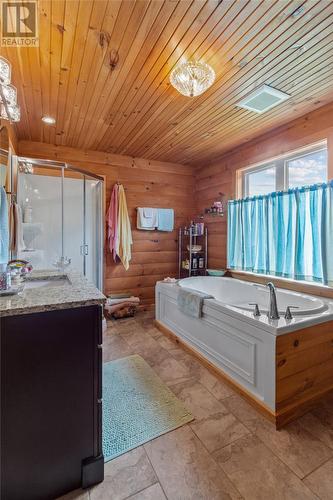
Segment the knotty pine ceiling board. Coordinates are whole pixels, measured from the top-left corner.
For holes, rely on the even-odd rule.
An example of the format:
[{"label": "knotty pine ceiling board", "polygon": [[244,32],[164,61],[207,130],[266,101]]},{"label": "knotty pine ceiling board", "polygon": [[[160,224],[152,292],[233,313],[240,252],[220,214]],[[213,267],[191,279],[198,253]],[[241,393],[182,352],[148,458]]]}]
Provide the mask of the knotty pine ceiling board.
[{"label": "knotty pine ceiling board", "polygon": [[[224,152],[333,100],[333,2],[329,0],[207,0],[164,0],[39,0],[40,48],[1,48],[1,54],[12,62],[13,82],[17,86],[22,119],[15,127],[19,140],[28,140],[187,164],[200,165],[213,161]],[[200,96],[193,98],[184,97],[171,86],[168,76],[175,65],[189,59],[199,59],[211,65],[217,74],[213,86]],[[264,82],[292,95],[289,100],[261,115],[236,107],[237,102]],[[56,118],[55,126],[47,126],[40,120],[45,114]]]}]

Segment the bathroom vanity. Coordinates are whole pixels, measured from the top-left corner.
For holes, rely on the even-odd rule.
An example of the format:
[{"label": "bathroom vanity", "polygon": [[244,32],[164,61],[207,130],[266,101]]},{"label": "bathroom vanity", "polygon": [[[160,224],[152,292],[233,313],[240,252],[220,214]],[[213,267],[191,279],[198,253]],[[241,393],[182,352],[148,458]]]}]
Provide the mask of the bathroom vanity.
[{"label": "bathroom vanity", "polygon": [[101,419],[102,361],[102,307],[105,297],[92,285],[79,275],[45,271],[32,273],[22,294],[0,298],[1,410],[1,499],[6,500],[42,500],[53,499],[67,492],[80,487],[87,487],[102,481],[104,476],[104,461],[102,451]]}]

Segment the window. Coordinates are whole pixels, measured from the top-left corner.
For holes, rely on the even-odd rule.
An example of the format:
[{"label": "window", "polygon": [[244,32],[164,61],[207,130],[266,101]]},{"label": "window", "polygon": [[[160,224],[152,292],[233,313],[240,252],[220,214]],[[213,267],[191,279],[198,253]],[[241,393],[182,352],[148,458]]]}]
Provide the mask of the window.
[{"label": "window", "polygon": [[267,194],[276,191],[281,191],[297,187],[326,182],[327,180],[327,147],[326,142],[301,151],[288,154],[258,166],[245,169],[242,173],[242,192],[241,196],[246,197]]}]

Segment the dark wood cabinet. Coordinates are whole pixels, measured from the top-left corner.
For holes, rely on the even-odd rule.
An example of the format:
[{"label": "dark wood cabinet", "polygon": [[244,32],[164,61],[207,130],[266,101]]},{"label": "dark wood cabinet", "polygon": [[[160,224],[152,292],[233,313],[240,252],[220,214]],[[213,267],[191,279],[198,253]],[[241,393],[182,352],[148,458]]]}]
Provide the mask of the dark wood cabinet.
[{"label": "dark wood cabinet", "polygon": [[0,319],[1,395],[1,500],[43,500],[52,499],[76,488],[89,486],[103,480],[104,466],[102,451],[102,349],[102,311],[99,305],[4,317]]}]

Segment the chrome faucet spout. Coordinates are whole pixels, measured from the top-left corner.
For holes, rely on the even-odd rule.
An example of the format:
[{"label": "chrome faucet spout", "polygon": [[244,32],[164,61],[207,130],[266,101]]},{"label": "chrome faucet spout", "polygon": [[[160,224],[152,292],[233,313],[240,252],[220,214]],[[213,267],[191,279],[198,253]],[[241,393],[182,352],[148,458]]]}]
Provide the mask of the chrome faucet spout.
[{"label": "chrome faucet spout", "polygon": [[278,310],[275,285],[271,282],[270,282],[266,285],[269,289],[270,296],[269,299],[269,304],[268,315],[269,319],[278,319],[280,318]]}]

